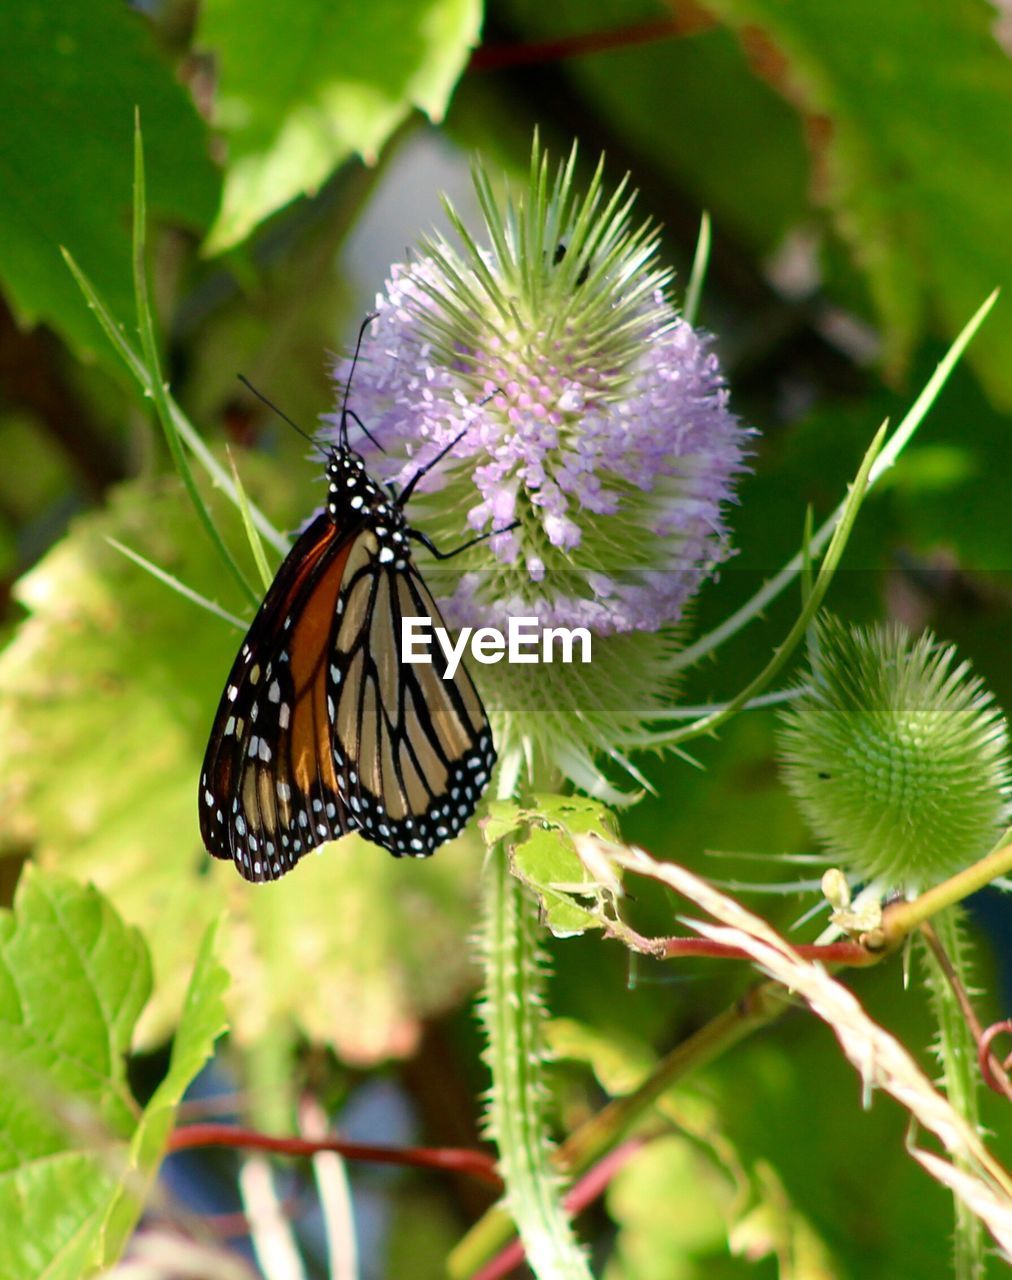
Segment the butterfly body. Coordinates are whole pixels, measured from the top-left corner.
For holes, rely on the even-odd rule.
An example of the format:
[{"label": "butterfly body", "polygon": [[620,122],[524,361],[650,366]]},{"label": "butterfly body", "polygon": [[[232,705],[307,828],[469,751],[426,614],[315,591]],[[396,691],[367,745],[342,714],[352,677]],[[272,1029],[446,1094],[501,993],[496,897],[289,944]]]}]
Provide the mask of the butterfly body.
[{"label": "butterfly body", "polygon": [[440,675],[434,665],[406,665],[401,658],[401,618],[425,616],[438,626],[441,616],[412,559],[410,539],[417,538],[402,509],[413,484],[395,498],[369,475],[362,456],[346,445],[328,450],[326,507],[302,532],[274,579],[233,664],[213,727],[201,775],[200,826],[206,848],[217,858],[231,858],[246,880],[275,880],[315,847],[353,830],[397,856],[425,857],[460,832],[477,805],[496,759],[487,717],[470,677],[462,665],[452,679]]}]

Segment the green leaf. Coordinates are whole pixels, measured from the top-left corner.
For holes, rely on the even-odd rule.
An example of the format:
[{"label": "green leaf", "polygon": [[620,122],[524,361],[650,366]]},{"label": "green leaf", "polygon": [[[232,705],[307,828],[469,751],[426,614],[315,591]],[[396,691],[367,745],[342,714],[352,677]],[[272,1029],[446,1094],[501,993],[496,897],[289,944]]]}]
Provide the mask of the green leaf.
[{"label": "green leaf", "polygon": [[[792,1202],[773,1166],[764,1160],[747,1169],[731,1142],[719,1126],[719,1117],[705,1115],[713,1108],[686,1098],[676,1121],[686,1132],[652,1142],[617,1175],[608,1191],[608,1206],[619,1228],[614,1257],[604,1280],[709,1280],[714,1276],[751,1276],[761,1258],[775,1258],[779,1280],[829,1280],[843,1273],[816,1230]],[[728,1247],[741,1261],[736,1266],[726,1258]]]},{"label": "green leaf", "polygon": [[472,835],[440,849],[436,857],[423,863],[395,859],[353,834],[304,861],[291,874],[264,889],[242,883],[231,865],[218,864],[214,877],[226,886],[237,919],[228,954],[235,984],[232,1008],[237,1036],[247,1042],[290,1021],[315,1043],[331,1044],[346,1062],[366,1066],[388,1058],[409,1056],[417,1046],[423,1018],[441,1013],[463,1000],[478,982],[468,942],[476,917],[475,895],[482,857]]},{"label": "green leaf", "polygon": [[216,252],[242,241],[260,221],[301,194],[315,191],[341,162],[356,152],[370,163],[413,106],[435,119],[441,118],[454,85],[478,36],[482,8],[477,0],[392,0],[380,5],[361,5],[352,0],[307,0],[296,6],[280,7],[270,0],[210,0],[202,6],[197,43],[216,52],[220,72],[216,122],[229,139],[229,157],[222,207],[208,240],[207,250]]},{"label": "green leaf", "polygon": [[617,829],[614,815],[604,804],[585,796],[536,793],[533,798],[533,807],[527,811],[546,823],[563,829],[572,836],[596,835],[609,840],[617,839]]},{"label": "green leaf", "polygon": [[151,212],[201,232],[213,216],[218,184],[208,153],[203,124],[168,62],[157,53],[143,17],[117,4],[79,4],[72,0],[31,0],[0,6],[0,189],[0,275],[22,322],[48,321],[79,349],[107,355],[100,333],[59,255],[60,244],[69,247],[118,314],[128,314],[132,305],[129,218],[131,204],[133,119],[139,105],[153,163],[150,178]]},{"label": "green leaf", "polygon": [[553,1059],[587,1063],[604,1090],[613,1097],[628,1094],[643,1081],[656,1061],[656,1055],[642,1039],[612,1025],[604,1029],[573,1018],[555,1017],[546,1025],[546,1036]]},{"label": "green leaf", "polygon": [[[777,87],[818,130],[812,134],[819,196],[835,215],[837,227],[866,275],[894,365],[905,360],[921,331],[928,308],[940,314],[950,334],[956,332],[982,296],[1012,279],[1012,190],[1007,180],[1007,160],[1012,148],[1012,62],[991,35],[995,10],[983,0],[925,7],[916,0],[897,0],[885,7],[873,0],[828,5],[819,0],[707,0],[707,6],[738,30]],[[994,395],[1012,402],[1012,371],[1006,355],[1012,338],[1012,310],[1002,307],[974,344],[971,359]],[[917,56],[911,56],[911,33],[916,32]]]},{"label": "green leaf", "polygon": [[[132,484],[115,491],[109,511],[84,517],[15,589],[29,613],[0,657],[0,854],[31,848],[39,863],[97,882],[127,920],[143,929],[161,979],[140,1023],[139,1041],[154,1044],[173,1027],[188,969],[206,928],[228,906],[233,921],[223,941],[223,957],[235,978],[226,1002],[237,1039],[247,1043],[266,1032],[298,1030],[362,1064],[412,1051],[424,1017],[440,1014],[460,1001],[477,981],[466,940],[474,919],[473,899],[481,858],[473,837],[460,840],[426,864],[398,861],[353,836],[302,864],[278,885],[248,886],[229,864],[210,859],[201,844],[197,820],[197,781],[208,732],[241,633],[188,602],[107,544],[110,535],[230,609],[243,608],[228,588],[176,483],[158,489]],[[243,480],[255,498],[269,485],[275,502],[287,496],[284,475],[243,458]],[[215,513],[233,547],[243,538],[239,513],[219,499]]]},{"label": "green leaf", "polygon": [[523,823],[523,808],[512,800],[493,800],[488,804],[486,817],[482,819],[480,825],[485,843],[490,847],[521,830]]},{"label": "green leaf", "polygon": [[508,801],[493,802],[481,829],[488,846],[504,840],[512,872],[538,895],[548,928],[557,936],[566,937],[604,926],[605,890],[597,883],[577,853],[572,837],[595,834],[611,840],[616,834],[614,819],[607,807],[586,797],[536,794],[528,806],[518,806]]},{"label": "green leaf", "polygon": [[229,982],[228,975],[216,956],[218,924],[216,920],[204,935],[186,994],[174,1039],[169,1068],[144,1111],[130,1144],[128,1179],[121,1182],[118,1196],[110,1208],[105,1224],[105,1259],[110,1262],[122,1251],[138,1219],[143,1203],[140,1198],[141,1189],[152,1181],[175,1121],[177,1108],[188,1086],[210,1058],[216,1041],[228,1028],[223,997]]},{"label": "green leaf", "polygon": [[47,1280],[77,1280],[116,1258],[143,1209],[143,1190],[155,1176],[182,1092],[209,1056],[224,1025],[220,994],[225,976],[212,955],[213,934],[206,937],[183,1011],[169,1073],[140,1119],[126,1081],[124,1058],[132,1042],[136,1020],[151,990],[150,959],[141,934],[127,926],[97,890],[28,866],[21,876],[12,911],[0,911],[0,1057],[6,1087],[0,1095],[0,1278],[10,1280],[45,1274]]},{"label": "green leaf", "polygon": [[591,928],[601,927],[603,923],[598,913],[578,905],[582,884],[587,886],[586,892],[593,900],[599,896],[599,888],[582,863],[564,832],[557,828],[532,828],[527,838],[512,846],[510,862],[511,868],[521,881],[537,892],[544,914],[544,922],[555,936],[568,937]]},{"label": "green leaf", "polygon": [[752,1263],[760,1258],[771,1256],[777,1259],[779,1280],[831,1280],[840,1274],[839,1264],[808,1220],[792,1203],[773,1166],[764,1161],[757,1161],[753,1171],[753,1184],[756,1203],[733,1225],[728,1242],[732,1252]]},{"label": "green leaf", "polygon": [[605,1272],[605,1280],[704,1280],[708,1260],[726,1255],[727,1219],[734,1190],[719,1170],[682,1135],[670,1135],[651,1142],[614,1177],[607,1194],[608,1209],[620,1228],[614,1257]]}]

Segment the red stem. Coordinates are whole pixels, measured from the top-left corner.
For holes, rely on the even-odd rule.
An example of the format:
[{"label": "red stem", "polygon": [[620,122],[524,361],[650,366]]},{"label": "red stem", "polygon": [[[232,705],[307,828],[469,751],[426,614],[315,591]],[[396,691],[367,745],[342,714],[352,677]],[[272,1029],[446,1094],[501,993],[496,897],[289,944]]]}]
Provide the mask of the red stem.
[{"label": "red stem", "polygon": [[491,1157],[479,1151],[456,1148],[397,1147],[358,1143],[335,1139],[311,1140],[299,1137],[275,1137],[230,1124],[200,1123],[175,1128],[169,1139],[168,1150],[174,1152],[200,1147],[217,1146],[260,1150],[291,1156],[312,1156],[321,1152],[334,1152],[348,1159],[442,1170],[473,1176],[501,1190],[502,1183]]},{"label": "red stem", "polygon": [[[737,947],[705,939],[682,937],[672,937],[650,944],[657,947],[656,953],[663,958],[687,956],[700,956],[711,958],[745,960],[751,959],[748,953]],[[856,941],[843,941],[825,944],[795,944],[792,948],[801,958],[859,967],[876,963],[879,957]]]},{"label": "red stem", "polygon": [[692,3],[686,3],[682,15],[634,24],[602,31],[595,31],[538,42],[528,42],[511,45],[480,46],[472,55],[468,69],[473,72],[492,71],[561,60],[695,33],[716,26],[715,20]]},{"label": "red stem", "polygon": [[1006,1074],[1012,1064],[1012,1056],[1001,1060],[994,1053],[992,1047],[994,1041],[999,1035],[1012,1034],[1012,1020],[1006,1020],[991,1025],[980,1034],[978,1041],[978,1061],[981,1074],[989,1088],[1012,1101],[1012,1091]]}]

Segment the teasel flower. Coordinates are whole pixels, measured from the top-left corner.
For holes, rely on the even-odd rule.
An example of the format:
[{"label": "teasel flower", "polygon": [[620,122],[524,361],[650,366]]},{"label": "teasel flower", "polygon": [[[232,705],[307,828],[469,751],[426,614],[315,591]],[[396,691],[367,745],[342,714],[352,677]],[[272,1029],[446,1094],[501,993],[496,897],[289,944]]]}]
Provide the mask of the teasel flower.
[{"label": "teasel flower", "polygon": [[[624,797],[599,768],[607,756],[638,778],[625,753],[655,741],[650,722],[671,705],[671,667],[687,605],[702,583],[731,552],[725,514],[743,466],[749,434],[728,407],[728,391],[709,338],[680,318],[666,292],[671,273],[659,265],[657,232],[649,223],[634,223],[626,181],[607,197],[600,165],[582,196],[575,190],[576,148],[554,174],[536,139],[527,190],[500,202],[480,164],[472,176],[485,223],[483,244],[470,234],[451,205],[445,205],[457,242],[436,235],[423,241],[418,257],[392,268],[355,371],[351,403],[373,439],[359,442],[374,473],[401,486],[454,439],[452,451],[419,485],[410,503],[409,520],[443,550],[484,532],[492,536],[447,564],[425,564],[425,574],[451,626],[507,628],[509,616],[537,618],[544,627],[585,628],[591,636],[592,662],[567,662],[558,643],[551,664],[472,666],[489,709],[506,777],[530,774],[535,760],[614,803]],[[344,360],[333,371],[339,395],[349,369]]]},{"label": "teasel flower", "polygon": [[816,627],[812,673],[806,692],[783,712],[779,748],[786,780],[814,834],[839,866],[858,880],[879,885],[883,892],[915,893],[980,858],[991,848],[1008,818],[1011,780],[1007,725],[999,707],[966,661],[958,661],[954,646],[941,644],[929,631],[916,638],[895,623],[862,629],[824,615]]}]

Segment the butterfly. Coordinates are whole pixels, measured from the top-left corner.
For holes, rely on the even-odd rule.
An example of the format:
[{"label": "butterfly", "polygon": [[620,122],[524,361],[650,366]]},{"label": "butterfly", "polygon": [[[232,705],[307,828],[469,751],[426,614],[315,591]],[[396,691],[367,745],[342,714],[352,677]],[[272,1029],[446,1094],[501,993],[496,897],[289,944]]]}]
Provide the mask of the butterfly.
[{"label": "butterfly", "polygon": [[[250,627],[232,667],[212,727],[200,779],[199,818],[204,845],[215,858],[232,859],[243,878],[256,882],[276,880],[312,849],[353,830],[397,856],[427,857],[464,828],[488,783],[496,756],[487,715],[469,674],[461,663],[451,679],[440,674],[436,664],[404,664],[400,652],[402,617],[427,617],[435,627],[445,625],[411,554],[411,541],[420,542],[442,560],[483,540],[478,537],[451,552],[441,552],[408,523],[404,508],[419,480],[462,438],[453,440],[397,493],[370,477],[363,458],[348,443],[349,419],[368,431],[347,405],[350,374],[341,415],[339,444],[326,448],[327,501],[284,559]],[[370,316],[360,330],[356,357]]]}]

